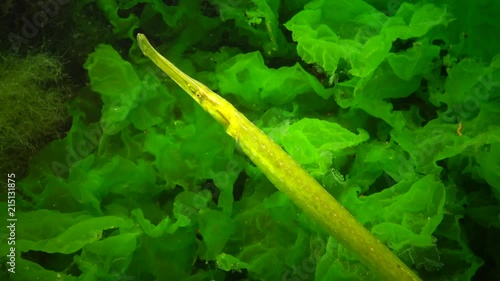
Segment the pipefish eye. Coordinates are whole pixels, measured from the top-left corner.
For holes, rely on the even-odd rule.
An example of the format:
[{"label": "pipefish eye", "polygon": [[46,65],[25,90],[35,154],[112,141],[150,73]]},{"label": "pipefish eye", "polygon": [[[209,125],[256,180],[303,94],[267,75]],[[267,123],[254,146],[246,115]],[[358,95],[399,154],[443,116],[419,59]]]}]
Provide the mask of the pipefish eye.
[{"label": "pipefish eye", "polygon": [[192,95],[197,98],[201,101],[203,97],[203,96],[200,90],[195,87],[191,84],[187,84],[187,86],[189,89]]}]

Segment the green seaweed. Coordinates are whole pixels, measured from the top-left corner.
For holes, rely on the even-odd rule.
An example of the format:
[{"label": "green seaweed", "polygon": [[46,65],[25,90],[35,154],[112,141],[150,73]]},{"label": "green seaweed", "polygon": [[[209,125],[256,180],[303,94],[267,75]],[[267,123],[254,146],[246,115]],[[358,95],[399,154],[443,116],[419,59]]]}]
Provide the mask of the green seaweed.
[{"label": "green seaweed", "polygon": [[29,55],[23,58],[12,55],[2,55],[0,63],[0,169],[4,174],[8,171],[16,171],[20,177],[27,169],[25,163],[43,146],[59,136],[57,131],[67,123],[68,115],[65,103],[69,91],[62,83],[63,76],[62,69],[62,63],[56,58],[47,54],[39,54],[35,55]]},{"label": "green seaweed", "polygon": [[[141,56],[132,34],[138,29],[147,34],[179,68],[219,92],[275,140],[359,220],[425,280],[493,280],[498,274],[498,235],[500,231],[499,106],[500,61],[495,16],[500,10],[500,5],[460,1],[413,2],[390,6],[384,1],[204,1],[114,1],[89,1],[73,7],[75,14],[87,6],[99,9],[122,41],[98,45],[84,64],[90,82],[70,105],[71,128],[65,137],[48,144],[32,158],[28,175],[17,184],[24,197],[18,197],[17,272],[0,278],[14,280],[287,280],[377,280],[371,272],[282,195],[240,151],[237,144],[209,116]],[[1,263],[7,262],[8,247],[4,242],[0,247]],[[25,108],[44,108],[31,102]],[[38,76],[58,73],[43,70]]]}]

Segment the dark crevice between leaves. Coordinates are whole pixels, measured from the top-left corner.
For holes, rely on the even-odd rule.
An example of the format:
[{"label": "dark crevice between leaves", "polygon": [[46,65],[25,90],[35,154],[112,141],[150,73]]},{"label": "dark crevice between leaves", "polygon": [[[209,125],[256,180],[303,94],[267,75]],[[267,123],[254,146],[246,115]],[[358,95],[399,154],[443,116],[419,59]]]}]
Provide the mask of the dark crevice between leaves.
[{"label": "dark crevice between leaves", "polygon": [[81,250],[71,254],[52,253],[48,253],[41,251],[29,251],[21,254],[21,258],[28,260],[35,263],[39,265],[45,269],[57,272],[62,272],[65,274],[75,276],[80,276],[82,272],[78,267],[73,261],[75,257],[81,255]]}]

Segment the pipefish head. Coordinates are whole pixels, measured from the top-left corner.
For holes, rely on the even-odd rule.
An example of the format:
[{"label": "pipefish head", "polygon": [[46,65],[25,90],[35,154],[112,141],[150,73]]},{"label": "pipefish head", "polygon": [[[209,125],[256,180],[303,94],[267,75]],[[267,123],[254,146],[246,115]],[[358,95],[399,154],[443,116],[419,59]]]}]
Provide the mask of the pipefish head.
[{"label": "pipefish head", "polygon": [[144,55],[148,57],[166,74],[175,82],[197,102],[202,106],[202,108],[210,114],[220,123],[226,128],[229,126],[231,118],[230,116],[234,110],[234,107],[224,99],[212,91],[206,86],[200,82],[192,78],[179,69],[167,59],[158,53],[143,34],[138,34],[137,36],[138,44]]}]

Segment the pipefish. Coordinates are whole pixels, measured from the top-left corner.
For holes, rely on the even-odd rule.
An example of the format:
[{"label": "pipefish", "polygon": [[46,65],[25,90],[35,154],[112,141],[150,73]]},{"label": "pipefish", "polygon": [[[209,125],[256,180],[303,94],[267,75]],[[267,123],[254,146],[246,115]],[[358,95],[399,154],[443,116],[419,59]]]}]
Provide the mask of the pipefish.
[{"label": "pipefish", "polygon": [[421,279],[410,269],[392,252],[362,225],[312,177],[278,145],[272,141],[269,137],[251,122],[230,103],[212,91],[200,82],[188,76],[155,50],[143,34],[137,34],[138,44],[144,55],[150,59],[186,92],[207,112],[225,128],[227,134],[234,138],[244,152],[275,186],[279,190],[285,194],[300,208],[311,217],[321,224],[328,233],[357,256],[371,270],[385,280],[409,280],[416,281]]}]

